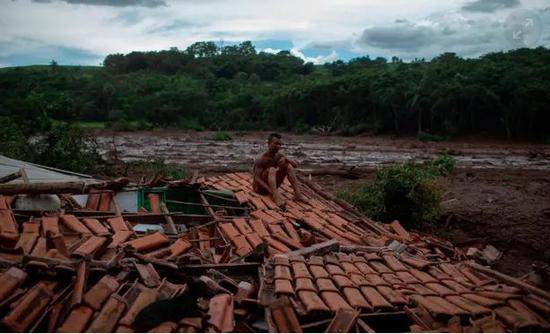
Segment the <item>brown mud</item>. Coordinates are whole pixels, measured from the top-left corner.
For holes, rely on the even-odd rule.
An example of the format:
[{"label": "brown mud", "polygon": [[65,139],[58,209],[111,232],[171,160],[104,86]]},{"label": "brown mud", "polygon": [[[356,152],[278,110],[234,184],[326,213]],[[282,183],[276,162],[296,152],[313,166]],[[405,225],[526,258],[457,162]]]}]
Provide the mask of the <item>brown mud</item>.
[{"label": "brown mud", "polygon": [[[476,240],[491,244],[505,253],[495,266],[499,270],[517,276],[527,273],[533,263],[550,264],[550,171],[550,146],[530,143],[480,140],[471,139],[446,142],[422,142],[413,138],[367,137],[342,137],[283,134],[284,152],[306,169],[359,167],[361,171],[360,178],[351,180],[336,176],[314,176],[315,180],[334,193],[349,190],[372,178],[374,169],[386,165],[411,160],[419,162],[426,161],[445,153],[453,155],[456,160],[456,169],[450,176],[441,181],[444,191],[441,219],[431,227],[421,227],[424,231],[442,236],[456,243],[465,243]],[[169,131],[153,131],[128,133],[101,131],[95,133],[102,152],[127,162],[155,158],[204,171],[221,168],[245,170],[251,167],[254,158],[264,150],[267,133],[230,133],[232,141],[215,141],[211,132]]]}]

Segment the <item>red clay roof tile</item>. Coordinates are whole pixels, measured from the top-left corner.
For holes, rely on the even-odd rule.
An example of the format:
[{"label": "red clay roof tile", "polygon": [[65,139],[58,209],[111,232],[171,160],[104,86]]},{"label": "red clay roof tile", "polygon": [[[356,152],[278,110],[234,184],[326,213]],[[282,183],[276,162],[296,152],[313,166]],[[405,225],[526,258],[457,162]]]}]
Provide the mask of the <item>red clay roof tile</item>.
[{"label": "red clay roof tile", "polygon": [[241,235],[239,235],[231,238],[232,243],[235,247],[235,252],[240,256],[244,256],[250,253],[253,249],[251,245],[248,242],[245,236]]},{"label": "red clay roof tile", "polygon": [[331,291],[338,292],[338,290],[334,284],[333,281],[327,278],[320,278],[316,280],[316,284],[319,291]]},{"label": "red clay roof tile", "polygon": [[249,223],[254,231],[262,238],[269,236],[269,233],[265,227],[263,222],[262,221],[258,219],[258,220],[251,219],[249,222]]},{"label": "red clay roof tile", "polygon": [[329,264],[328,263],[325,267],[328,272],[332,275],[338,274],[345,275],[345,273],[339,265]]},{"label": "red clay roof tile", "polygon": [[339,293],[332,291],[321,291],[320,293],[321,297],[326,304],[330,309],[332,311],[337,311],[341,309],[353,309],[347,302],[344,298],[341,297]]},{"label": "red clay roof tile", "polygon": [[244,218],[235,218],[234,220],[233,218],[233,223],[237,228],[241,234],[246,234],[254,232],[254,231],[246,221]]},{"label": "red clay roof tile", "polygon": [[296,291],[307,290],[316,292],[317,290],[311,279],[307,278],[297,278],[295,282],[296,286]]},{"label": "red clay roof tile", "polygon": [[169,243],[169,239],[163,234],[159,232],[155,232],[146,236],[129,241],[128,244],[139,252],[144,252],[142,251],[158,248]]},{"label": "red clay roof tile", "polygon": [[112,332],[126,308],[126,304],[119,295],[111,295],[97,316],[93,320],[91,324],[87,330],[88,333],[101,332]]},{"label": "red clay roof tile", "polygon": [[42,313],[50,301],[53,295],[53,293],[49,285],[43,282],[40,282],[34,286],[24,295],[13,309],[3,318],[2,323],[10,330],[16,332],[25,332]]},{"label": "red clay roof tile", "polygon": [[233,300],[232,296],[228,294],[220,294],[210,299],[208,315],[210,316],[208,323],[214,326],[218,331],[225,332],[229,332],[233,331],[234,327]]},{"label": "red clay roof tile", "polygon": [[23,284],[27,277],[27,273],[20,269],[15,267],[11,267],[0,276],[0,301],[4,300],[14,292],[17,288]]},{"label": "red clay roof tile", "polygon": [[393,306],[377,291],[374,287],[366,286],[361,286],[360,289],[363,294],[369,303],[371,305],[376,309],[391,309]]},{"label": "red clay roof tile", "polygon": [[282,265],[276,265],[275,268],[275,274],[274,278],[277,279],[281,279],[292,280],[292,276],[289,267]]},{"label": "red clay roof tile", "polygon": [[329,308],[318,295],[317,292],[313,292],[308,290],[302,290],[297,292],[299,298],[302,303],[305,307],[307,313],[314,312],[328,312]]},{"label": "red clay roof tile", "polygon": [[61,222],[70,230],[77,233],[86,234],[91,234],[91,231],[81,222],[73,215],[70,214],[60,215]]},{"label": "red clay roof tile", "polygon": [[488,314],[492,311],[488,308],[480,305],[460,296],[452,295],[450,296],[445,297],[446,300],[459,307],[462,309],[466,310],[477,316],[477,315]]},{"label": "red clay roof tile", "polygon": [[100,198],[98,206],[98,211],[111,211],[111,207],[113,195],[112,192],[108,191],[103,191],[100,196]]},{"label": "red clay roof tile", "polygon": [[294,291],[292,287],[291,281],[286,279],[282,279],[276,278],[275,281],[275,293],[280,294],[294,294]]},{"label": "red clay roof tile", "polygon": [[264,203],[260,197],[256,197],[252,196],[249,200],[249,204],[250,202],[254,208],[258,210],[263,210],[267,209],[267,207]]},{"label": "red clay roof tile", "polygon": [[42,227],[44,235],[45,235],[49,232],[53,232],[55,234],[59,234],[60,232],[58,222],[59,217],[58,216],[54,216],[48,217],[44,216],[46,217],[42,217]]},{"label": "red clay roof tile", "polygon": [[316,265],[311,265],[310,264],[309,269],[314,278],[329,278],[330,276],[330,274],[326,271],[324,267]]},{"label": "red clay roof tile", "polygon": [[353,287],[356,285],[346,276],[338,274],[335,274],[331,276],[333,280],[340,289],[346,287]]},{"label": "red clay roof tile", "polygon": [[122,318],[119,323],[127,326],[131,326],[139,312],[146,307],[157,300],[159,298],[159,294],[157,291],[147,288],[142,288],[134,302],[131,305],[128,310]]},{"label": "red clay roof tile", "polygon": [[274,263],[275,265],[279,265],[290,266],[290,262],[288,256],[286,255],[280,254],[282,255],[276,255],[273,257]]},{"label": "red clay roof tile", "polygon": [[503,301],[490,298],[484,297],[480,295],[472,293],[464,293],[466,294],[462,294],[462,297],[466,298],[478,304],[489,307],[495,307],[493,306],[503,305]]},{"label": "red clay roof tile", "polygon": [[293,272],[294,274],[294,278],[312,278],[312,276],[309,271],[306,264],[302,262],[293,262],[292,265]]},{"label": "red clay roof tile", "polygon": [[63,333],[78,333],[83,332],[87,324],[92,317],[93,311],[90,307],[81,305],[72,310],[67,317],[64,322],[57,330],[58,332]]},{"label": "red clay roof tile", "polygon": [[350,287],[346,287],[342,289],[344,295],[347,300],[352,307],[357,308],[372,309],[372,307],[364,297],[363,295],[358,288]]},{"label": "red clay roof tile", "polygon": [[536,320],[527,318],[521,314],[510,307],[506,306],[502,306],[497,308],[494,310],[496,317],[504,323],[512,328],[516,331],[520,331],[525,329],[529,327],[538,327],[539,323]]},{"label": "red clay roof tile", "polygon": [[115,233],[123,231],[129,231],[129,229],[124,220],[122,216],[118,216],[111,218],[107,219],[107,222],[110,226],[114,233]]},{"label": "red clay roof tile", "polygon": [[96,284],[85,293],[83,300],[86,304],[95,310],[100,310],[103,304],[111,294],[113,294],[118,289],[120,285],[118,281],[113,277],[109,275],[105,275]]},{"label": "red clay roof tile", "polygon": [[158,194],[150,193],[147,196],[148,200],[150,204],[151,212],[155,214],[157,214],[161,213],[160,206],[160,197]]},{"label": "red clay roof tile", "polygon": [[99,236],[105,236],[110,234],[109,230],[102,224],[96,219],[92,219],[86,218],[82,220],[82,221],[85,226],[95,234]]},{"label": "red clay roof tile", "polygon": [[107,238],[95,236],[91,236],[74,251],[73,254],[74,255],[86,258],[87,257],[93,258],[94,254],[107,242]]},{"label": "red clay roof tile", "polygon": [[376,288],[391,304],[396,305],[407,304],[408,302],[406,298],[394,289],[386,286],[377,286]]}]

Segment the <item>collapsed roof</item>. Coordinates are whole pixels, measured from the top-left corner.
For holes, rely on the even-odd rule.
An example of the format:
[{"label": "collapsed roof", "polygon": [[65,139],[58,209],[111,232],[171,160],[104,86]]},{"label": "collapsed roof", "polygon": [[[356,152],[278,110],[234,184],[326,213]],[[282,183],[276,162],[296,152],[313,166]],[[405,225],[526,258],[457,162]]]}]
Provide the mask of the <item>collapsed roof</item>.
[{"label": "collapsed roof", "polygon": [[175,332],[189,331],[248,332],[262,331],[279,332],[469,331],[484,332],[497,331],[550,330],[550,294],[528,282],[510,277],[468,259],[462,250],[441,239],[405,230],[398,222],[380,224],[365,217],[348,204],[332,196],[310,181],[302,179],[304,202],[293,201],[290,185],[285,181],[281,188],[287,206],[280,208],[268,197],[252,192],[250,173],[233,173],[224,175],[169,183],[164,188],[142,189],[143,205],[138,212],[123,212],[116,202],[115,191],[104,189],[89,190],[85,206],[81,207],[66,194],[62,196],[65,208],[52,212],[12,209],[16,194],[0,194],[0,316],[4,330],[27,332],[125,332],[142,331]]}]

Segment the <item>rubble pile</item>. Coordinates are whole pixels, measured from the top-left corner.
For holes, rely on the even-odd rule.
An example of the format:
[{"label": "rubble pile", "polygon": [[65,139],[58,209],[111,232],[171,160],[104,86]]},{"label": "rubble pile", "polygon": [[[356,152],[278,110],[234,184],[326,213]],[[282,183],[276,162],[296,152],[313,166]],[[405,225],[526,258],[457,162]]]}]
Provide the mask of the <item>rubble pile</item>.
[{"label": "rubble pile", "polygon": [[[293,201],[291,186],[286,180],[281,189],[287,205],[281,209],[268,197],[252,192],[250,173],[231,174],[166,183],[161,190],[144,188],[142,206],[132,213],[120,208],[116,194],[120,189],[88,185],[79,191],[58,193],[63,206],[57,210],[17,209],[14,202],[29,194],[30,185],[3,193],[0,186],[0,325],[3,331],[28,332],[316,332],[436,331],[463,332],[550,331],[550,293],[523,280],[513,278],[485,267],[468,258],[466,251],[435,237],[407,231],[397,222],[381,224],[364,217],[348,204],[337,199],[306,179],[301,180],[305,201]],[[163,188],[181,194],[170,198],[162,195]],[[75,198],[86,194],[85,203],[80,204]],[[168,210],[170,205],[180,205],[181,211]]]}]

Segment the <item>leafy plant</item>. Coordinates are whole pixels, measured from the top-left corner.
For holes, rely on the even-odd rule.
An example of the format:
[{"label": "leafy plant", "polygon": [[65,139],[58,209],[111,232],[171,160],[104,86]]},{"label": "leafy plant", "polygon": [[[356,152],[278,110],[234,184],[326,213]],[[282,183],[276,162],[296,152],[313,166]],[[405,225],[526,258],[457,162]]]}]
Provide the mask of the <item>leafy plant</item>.
[{"label": "leafy plant", "polygon": [[65,123],[53,124],[52,128],[32,144],[32,148],[34,152],[34,162],[58,168],[65,169],[76,172],[94,172],[103,160],[98,151],[98,144],[80,128],[76,126]]},{"label": "leafy plant", "polygon": [[441,190],[436,182],[438,178],[449,173],[454,166],[454,159],[449,156],[443,156],[425,165],[409,162],[377,170],[373,182],[364,184],[355,191],[350,191],[339,194],[340,197],[356,206],[363,212],[372,218],[386,222],[396,219],[406,226],[410,227],[424,223],[433,222],[439,214],[441,198]]}]

